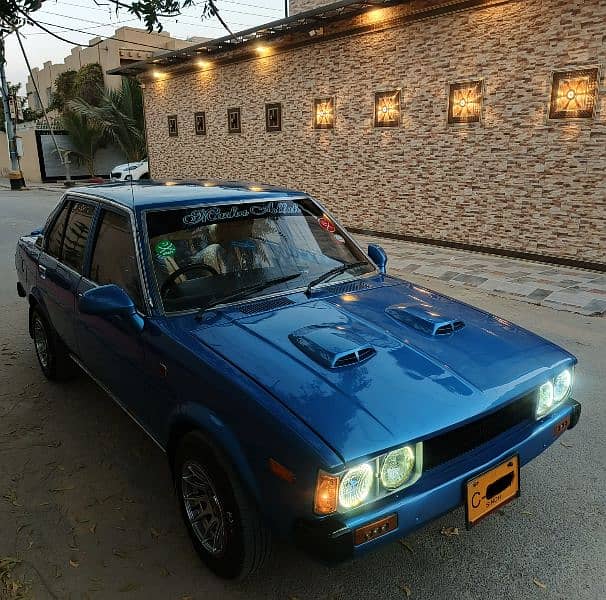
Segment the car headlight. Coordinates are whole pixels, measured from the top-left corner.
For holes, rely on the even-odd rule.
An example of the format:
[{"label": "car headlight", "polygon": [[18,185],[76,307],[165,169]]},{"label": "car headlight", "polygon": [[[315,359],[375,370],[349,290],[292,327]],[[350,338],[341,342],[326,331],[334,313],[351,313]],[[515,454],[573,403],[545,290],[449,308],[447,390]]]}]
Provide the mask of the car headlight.
[{"label": "car headlight", "polygon": [[366,462],[360,465],[347,471],[341,480],[339,491],[339,503],[343,508],[348,509],[358,506],[364,502],[370,493],[373,484],[374,474],[372,466]]},{"label": "car headlight", "polygon": [[382,485],[389,490],[401,487],[408,479],[414,467],[415,461],[414,449],[408,445],[403,447],[391,452],[386,455],[381,468],[380,477]]},{"label": "car headlight", "polygon": [[378,456],[371,460],[356,465],[339,473],[330,473],[320,470],[317,479],[314,500],[314,512],[322,515],[347,511],[395,492],[411,485],[418,480],[422,472],[422,441],[415,444],[404,446]]},{"label": "car headlight", "polygon": [[556,403],[561,401],[567,397],[571,389],[572,385],[572,372],[568,369],[566,369],[556,376],[553,383],[554,387],[554,400]]},{"label": "car headlight", "polygon": [[539,387],[536,404],[536,418],[541,418],[547,414],[568,397],[572,388],[573,375],[571,369],[565,369],[557,375],[554,379],[543,384]]}]

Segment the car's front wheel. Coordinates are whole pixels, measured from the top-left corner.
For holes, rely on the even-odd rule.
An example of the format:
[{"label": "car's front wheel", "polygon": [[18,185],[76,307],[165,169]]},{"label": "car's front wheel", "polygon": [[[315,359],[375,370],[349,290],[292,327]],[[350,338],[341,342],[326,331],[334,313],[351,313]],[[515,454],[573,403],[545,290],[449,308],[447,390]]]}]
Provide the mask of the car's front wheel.
[{"label": "car's front wheel", "polygon": [[201,436],[195,433],[186,435],[177,449],[173,466],[176,491],[178,496],[182,514],[194,546],[204,563],[218,576],[230,579],[242,579],[260,569],[271,551],[271,535],[262,522],[254,503],[240,483],[237,476],[219,457],[215,456]]},{"label": "car's front wheel", "polygon": [[31,321],[30,325],[37,358],[44,375],[51,380],[65,380],[70,378],[74,375],[75,369],[75,365],[69,356],[69,352],[52,327],[38,308],[32,308],[30,317]]}]

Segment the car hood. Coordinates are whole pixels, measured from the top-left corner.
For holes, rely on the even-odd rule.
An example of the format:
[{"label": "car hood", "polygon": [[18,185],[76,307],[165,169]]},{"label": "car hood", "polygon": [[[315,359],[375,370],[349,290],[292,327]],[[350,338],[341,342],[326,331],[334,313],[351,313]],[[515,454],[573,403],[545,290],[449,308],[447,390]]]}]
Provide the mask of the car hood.
[{"label": "car hood", "polygon": [[325,293],[306,301],[293,303],[277,310],[245,316],[236,310],[226,313],[218,321],[200,325],[192,333],[200,341],[212,348],[254,379],[297,415],[346,461],[361,457],[405,442],[417,440],[471,419],[533,389],[565,364],[575,361],[574,357],[550,342],[502,319],[415,285],[391,278],[376,277],[363,282],[360,289],[332,295]]}]

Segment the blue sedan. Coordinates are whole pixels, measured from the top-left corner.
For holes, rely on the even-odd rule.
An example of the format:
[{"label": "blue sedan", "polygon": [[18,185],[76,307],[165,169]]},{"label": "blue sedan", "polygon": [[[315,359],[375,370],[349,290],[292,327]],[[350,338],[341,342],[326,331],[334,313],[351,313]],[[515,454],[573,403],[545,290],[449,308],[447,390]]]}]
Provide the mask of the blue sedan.
[{"label": "blue sedan", "polygon": [[387,256],[380,246],[370,245],[365,253],[328,211],[305,193],[263,186],[206,180],[191,182],[146,182],[77,188],[67,192],[42,229],[20,238],[17,248],[18,293],[29,302],[29,327],[41,369],[50,380],[66,379],[80,369],[88,373],[167,454],[185,524],[197,551],[210,570],[225,578],[244,577],[260,568],[270,552],[272,536],[287,537],[319,558],[332,561],[353,557],[398,538],[449,511],[464,505],[468,528],[520,494],[520,469],[579,421],[580,405],[571,397],[576,358],[553,343],[496,316],[387,274]]}]

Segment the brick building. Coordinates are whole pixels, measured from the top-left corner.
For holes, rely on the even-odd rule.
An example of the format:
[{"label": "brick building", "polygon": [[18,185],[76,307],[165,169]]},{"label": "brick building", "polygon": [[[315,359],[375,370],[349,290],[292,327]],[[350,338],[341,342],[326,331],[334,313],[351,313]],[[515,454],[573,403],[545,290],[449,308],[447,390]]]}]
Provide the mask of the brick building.
[{"label": "brick building", "polygon": [[252,180],[301,188],[325,202],[349,228],[413,239],[553,258],[606,268],[606,99],[603,68],[606,64],[606,0],[554,0],[484,1],[403,0],[372,6],[353,0],[322,6],[312,0],[292,0],[290,18],[238,34],[238,39],[223,38],[112,71],[141,78],[144,84],[150,167],[153,177],[214,177]]}]

